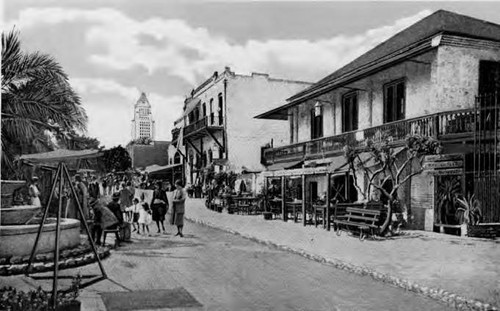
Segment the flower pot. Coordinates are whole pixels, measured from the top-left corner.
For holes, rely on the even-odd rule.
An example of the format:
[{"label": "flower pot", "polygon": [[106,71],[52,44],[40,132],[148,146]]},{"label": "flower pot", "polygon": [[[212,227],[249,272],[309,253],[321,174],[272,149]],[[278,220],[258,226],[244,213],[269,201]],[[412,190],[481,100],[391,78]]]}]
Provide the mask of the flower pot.
[{"label": "flower pot", "polygon": [[462,236],[463,237],[468,236],[468,227],[470,227],[466,224],[461,224],[460,227],[460,236]]},{"label": "flower pot", "polygon": [[15,191],[16,190],[22,187],[26,184],[26,181],[22,180],[2,180],[0,181],[1,185],[1,207],[3,208],[7,208],[11,206],[12,202],[13,195]]},{"label": "flower pot", "polygon": [[272,213],[270,212],[263,212],[264,219],[267,220],[272,220]]},{"label": "flower pot", "polygon": [[80,311],[81,309],[81,302],[76,300],[74,301],[67,302],[57,306],[56,310],[59,311]]}]

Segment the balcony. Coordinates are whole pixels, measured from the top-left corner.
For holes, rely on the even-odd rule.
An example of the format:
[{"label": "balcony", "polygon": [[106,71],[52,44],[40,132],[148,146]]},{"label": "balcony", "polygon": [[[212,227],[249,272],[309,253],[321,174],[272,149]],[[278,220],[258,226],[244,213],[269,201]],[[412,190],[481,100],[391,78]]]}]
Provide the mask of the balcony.
[{"label": "balcony", "polygon": [[208,130],[223,130],[223,121],[222,117],[207,116],[189,125],[184,128],[184,138],[191,137],[195,138],[207,135]]},{"label": "balcony", "polygon": [[[264,165],[270,165],[276,163],[305,160],[311,160],[343,154],[343,147],[347,144],[359,148],[364,148],[364,142],[368,139],[375,141],[380,140],[381,133],[385,133],[391,137],[393,146],[403,145],[406,137],[410,135],[417,135],[433,137],[440,141],[465,141],[474,139],[474,129],[476,123],[481,131],[488,130],[487,122],[490,122],[489,129],[495,129],[500,128],[495,120],[499,120],[498,108],[483,108],[479,110],[471,109],[449,111],[416,118],[401,120],[361,130],[343,133],[339,135],[332,136],[275,148],[268,148],[263,150],[262,161]],[[492,118],[492,113],[497,116]],[[483,122],[475,122],[480,120]]]},{"label": "balcony", "polygon": [[172,138],[172,142],[178,141],[176,140],[178,139],[180,132],[180,128],[175,128],[171,130]]}]

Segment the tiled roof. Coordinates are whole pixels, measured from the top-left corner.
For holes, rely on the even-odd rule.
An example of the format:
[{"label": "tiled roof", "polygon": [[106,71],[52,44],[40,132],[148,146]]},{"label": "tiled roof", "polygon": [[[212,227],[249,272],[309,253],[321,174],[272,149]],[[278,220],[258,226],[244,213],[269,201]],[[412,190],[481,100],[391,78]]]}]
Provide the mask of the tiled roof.
[{"label": "tiled roof", "polygon": [[445,33],[461,35],[468,37],[500,41],[500,25],[459,14],[443,10],[439,10],[398,33],[336,71],[319,81],[309,88],[292,96],[290,100],[298,98],[343,76],[363,66],[376,61],[381,58],[420,41],[439,33]]}]

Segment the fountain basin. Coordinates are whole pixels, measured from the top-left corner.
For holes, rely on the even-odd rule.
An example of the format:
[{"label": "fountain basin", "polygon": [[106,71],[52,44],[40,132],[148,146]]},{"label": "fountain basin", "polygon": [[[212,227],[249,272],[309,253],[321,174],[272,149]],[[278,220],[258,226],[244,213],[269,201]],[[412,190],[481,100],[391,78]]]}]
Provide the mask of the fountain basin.
[{"label": "fountain basin", "polygon": [[[27,225],[20,225],[0,226],[0,258],[15,256],[29,256],[33,248],[41,219],[37,219],[35,223]],[[80,221],[75,219],[61,218],[60,246],[60,250],[78,246],[80,242]],[[43,228],[37,248],[36,254],[53,251],[55,248],[56,218],[48,218]]]},{"label": "fountain basin", "polygon": [[2,206],[0,210],[1,216],[0,214],[1,225],[22,225],[31,219],[36,215],[41,212],[42,208],[37,206],[29,205],[21,205],[17,206],[13,206],[9,208],[5,208]]}]

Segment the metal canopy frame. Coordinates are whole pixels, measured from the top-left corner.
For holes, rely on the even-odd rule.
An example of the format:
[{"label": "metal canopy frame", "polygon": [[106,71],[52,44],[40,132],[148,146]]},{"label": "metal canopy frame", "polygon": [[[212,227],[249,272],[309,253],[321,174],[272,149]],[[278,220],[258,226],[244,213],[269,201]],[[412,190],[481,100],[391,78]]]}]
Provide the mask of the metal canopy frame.
[{"label": "metal canopy frame", "polygon": [[[100,277],[93,279],[81,284],[80,288],[84,288],[108,278],[101,261],[92,237],[87,223],[85,219],[82,207],[73,185],[66,165],[64,162],[60,162],[57,168],[56,174],[52,183],[51,191],[47,201],[44,213],[37,234],[25,273],[26,276],[29,276],[31,269],[33,260],[35,256],[39,240],[42,233],[44,224],[47,218],[50,204],[52,200],[57,184],[59,187],[59,193],[63,193],[63,187],[65,180],[66,180],[70,187],[71,193],[77,204],[79,214],[82,220],[94,254],[97,260],[102,275]],[[59,195],[58,202],[55,242],[54,259],[54,269],[52,295],[52,302],[54,311],[57,307],[57,296],[58,288],[60,243],[59,238],[61,229],[60,225],[61,221],[62,203],[62,195]]]}]

